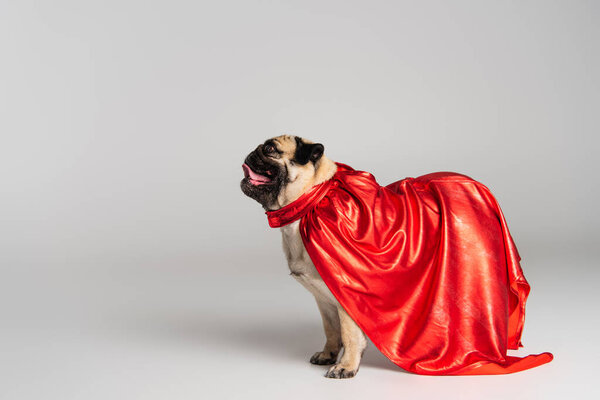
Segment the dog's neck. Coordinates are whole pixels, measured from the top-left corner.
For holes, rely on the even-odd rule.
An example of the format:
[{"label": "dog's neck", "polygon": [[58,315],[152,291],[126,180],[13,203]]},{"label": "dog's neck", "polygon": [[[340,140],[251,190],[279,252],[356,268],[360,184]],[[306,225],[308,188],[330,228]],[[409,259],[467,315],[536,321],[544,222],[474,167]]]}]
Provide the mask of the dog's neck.
[{"label": "dog's neck", "polygon": [[332,178],[335,174],[337,170],[337,164],[323,155],[314,165],[315,171],[311,178],[302,181],[295,184],[291,184],[282,191],[278,197],[275,204],[271,205],[268,209],[273,210],[279,209],[291,203],[296,200],[302,195],[308,191],[314,186],[322,183]]}]

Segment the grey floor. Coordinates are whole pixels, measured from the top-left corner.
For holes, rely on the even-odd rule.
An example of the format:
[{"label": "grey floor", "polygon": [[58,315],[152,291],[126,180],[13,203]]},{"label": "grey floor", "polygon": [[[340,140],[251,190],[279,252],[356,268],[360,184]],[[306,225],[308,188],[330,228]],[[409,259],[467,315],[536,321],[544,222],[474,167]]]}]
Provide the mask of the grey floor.
[{"label": "grey floor", "polygon": [[554,362],[536,369],[506,376],[444,377],[417,376],[403,372],[370,345],[357,378],[339,381],[324,378],[325,367],[309,365],[308,359],[322,344],[323,339],[316,307],[310,295],[287,275],[282,260],[270,260],[272,274],[252,275],[252,264],[261,262],[263,256],[250,254],[233,267],[236,256],[229,256],[218,268],[166,265],[98,266],[94,268],[62,268],[5,270],[2,282],[0,399],[147,399],[334,398],[343,395],[347,398],[453,398],[470,399],[597,398],[600,394],[595,379],[598,372],[599,341],[598,334],[598,284],[600,276],[595,258],[549,257],[523,263],[533,288],[529,303],[522,354],[550,351],[555,354]]}]

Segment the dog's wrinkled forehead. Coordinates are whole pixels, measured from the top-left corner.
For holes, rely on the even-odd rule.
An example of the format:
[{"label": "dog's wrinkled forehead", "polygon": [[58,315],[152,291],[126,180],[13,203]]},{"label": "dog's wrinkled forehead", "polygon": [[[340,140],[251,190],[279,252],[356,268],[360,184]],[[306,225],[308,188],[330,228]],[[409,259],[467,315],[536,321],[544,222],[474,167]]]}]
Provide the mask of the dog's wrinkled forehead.
[{"label": "dog's wrinkled forehead", "polygon": [[315,159],[316,153],[322,153],[322,145],[313,143],[312,141],[295,136],[289,135],[283,135],[281,136],[275,137],[266,141],[265,145],[270,144],[274,145],[277,152],[282,159],[291,161],[297,164],[302,165],[306,164],[310,161]]},{"label": "dog's wrinkled forehead", "polygon": [[275,137],[266,141],[265,144],[269,144],[270,143],[275,145],[281,157],[290,160],[294,160],[295,153],[299,143],[305,142],[304,140],[295,136],[287,135],[280,135],[282,136]]}]

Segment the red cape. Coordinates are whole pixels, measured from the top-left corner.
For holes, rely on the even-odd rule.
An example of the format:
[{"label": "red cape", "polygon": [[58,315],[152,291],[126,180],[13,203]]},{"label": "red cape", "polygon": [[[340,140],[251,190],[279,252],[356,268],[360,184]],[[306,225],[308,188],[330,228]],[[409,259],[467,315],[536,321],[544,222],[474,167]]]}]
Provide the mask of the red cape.
[{"label": "red cape", "polygon": [[332,179],[316,186],[297,200],[279,210],[267,212],[270,227],[279,227],[300,219],[300,231],[305,247],[321,277],[342,306],[383,354],[403,369],[420,374],[441,375],[500,374],[516,372],[549,362],[554,357],[549,352],[520,358],[507,355],[507,350],[520,348],[526,299],[530,289],[519,263],[520,259],[497,201],[485,186],[463,175],[443,172],[402,180],[383,187],[368,173],[338,163],[338,171]]}]

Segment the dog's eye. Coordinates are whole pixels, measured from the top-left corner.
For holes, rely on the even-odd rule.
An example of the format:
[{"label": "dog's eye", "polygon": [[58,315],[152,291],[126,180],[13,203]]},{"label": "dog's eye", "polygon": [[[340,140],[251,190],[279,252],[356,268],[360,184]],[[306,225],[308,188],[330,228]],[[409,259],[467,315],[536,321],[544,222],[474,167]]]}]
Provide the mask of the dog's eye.
[{"label": "dog's eye", "polygon": [[274,145],[270,144],[267,144],[263,146],[263,152],[266,153],[271,153],[275,152],[275,148]]}]

